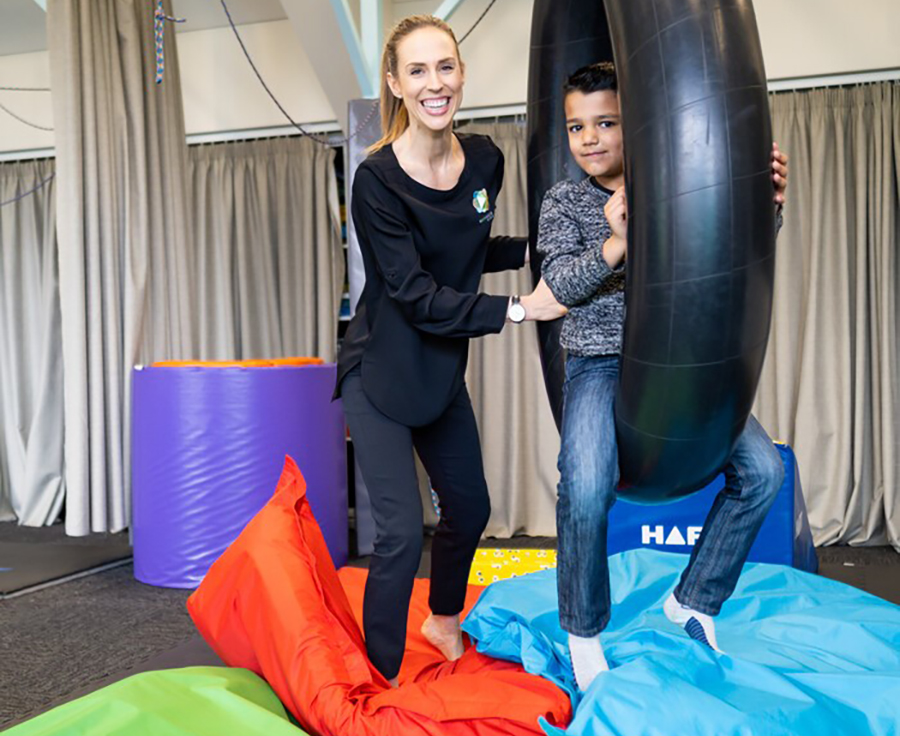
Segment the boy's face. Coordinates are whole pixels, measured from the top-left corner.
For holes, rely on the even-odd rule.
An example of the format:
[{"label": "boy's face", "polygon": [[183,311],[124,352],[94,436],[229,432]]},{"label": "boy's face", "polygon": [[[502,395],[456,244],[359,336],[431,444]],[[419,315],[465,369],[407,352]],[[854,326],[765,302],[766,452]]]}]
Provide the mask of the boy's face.
[{"label": "boy's face", "polygon": [[624,169],[622,133],[618,95],[610,89],[587,94],[577,91],[567,94],[564,103],[570,151],[581,169],[603,184],[622,177]]}]

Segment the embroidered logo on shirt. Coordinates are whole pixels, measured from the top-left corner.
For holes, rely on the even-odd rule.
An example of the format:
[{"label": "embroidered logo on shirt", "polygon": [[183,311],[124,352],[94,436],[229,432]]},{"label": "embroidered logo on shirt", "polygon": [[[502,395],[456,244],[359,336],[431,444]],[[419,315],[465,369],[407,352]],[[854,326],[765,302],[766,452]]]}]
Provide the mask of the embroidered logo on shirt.
[{"label": "embroidered logo on shirt", "polygon": [[473,206],[479,214],[483,214],[487,212],[490,206],[489,201],[488,193],[486,189],[482,189],[473,193]]}]

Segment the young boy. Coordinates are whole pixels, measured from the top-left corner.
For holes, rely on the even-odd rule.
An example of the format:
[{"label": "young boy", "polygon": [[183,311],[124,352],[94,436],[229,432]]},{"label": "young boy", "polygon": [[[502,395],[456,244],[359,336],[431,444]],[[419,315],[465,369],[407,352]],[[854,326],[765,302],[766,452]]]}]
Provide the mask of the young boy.
[{"label": "young boy", "polygon": [[[569,309],[560,336],[567,355],[557,512],[559,608],[561,627],[569,633],[569,646],[576,682],[585,691],[596,676],[608,668],[599,636],[610,618],[610,590],[607,551],[607,516],[615,500],[619,476],[614,417],[623,326],[627,228],[622,135],[615,69],[611,63],[597,63],[576,71],[565,84],[565,110],[571,154],[588,177],[581,182],[563,181],[547,193],[542,204],[537,247],[544,256],[543,277],[558,301]],[[724,601],[731,595],[752,544],[783,479],[783,467],[772,441],[752,415],[725,469],[726,485],[715,501],[681,580],[663,607],[668,618],[685,629],[689,636],[719,652],[713,622]],[[787,182],[787,158],[773,146],[772,164],[775,199],[780,211]]]}]

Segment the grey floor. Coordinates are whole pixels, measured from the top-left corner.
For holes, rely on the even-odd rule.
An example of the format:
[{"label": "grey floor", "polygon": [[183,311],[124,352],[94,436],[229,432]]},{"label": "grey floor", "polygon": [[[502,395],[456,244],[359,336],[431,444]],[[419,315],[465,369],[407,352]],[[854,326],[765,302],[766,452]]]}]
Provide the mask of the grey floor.
[{"label": "grey floor", "polygon": [[[0,730],[137,672],[181,666],[219,664],[219,660],[196,634],[185,608],[188,591],[155,588],[135,582],[129,565],[0,602]],[[821,574],[860,587],[900,604],[900,555],[889,548],[820,548]],[[8,524],[0,524],[0,541],[34,539],[41,534],[44,544],[71,543],[58,526],[47,530],[23,530]],[[487,546],[554,548],[555,539],[521,537],[508,540],[485,540]],[[426,575],[431,561],[427,544],[419,574]],[[95,543],[100,534],[82,539],[83,543]],[[368,560],[360,559],[352,563],[364,567]]]}]

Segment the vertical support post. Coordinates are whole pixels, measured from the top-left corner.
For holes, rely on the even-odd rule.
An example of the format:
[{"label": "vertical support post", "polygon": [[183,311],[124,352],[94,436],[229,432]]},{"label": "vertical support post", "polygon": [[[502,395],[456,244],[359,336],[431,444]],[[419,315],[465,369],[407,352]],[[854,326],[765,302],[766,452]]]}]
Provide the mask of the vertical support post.
[{"label": "vertical support post", "polygon": [[[356,170],[366,156],[366,149],[381,137],[381,121],[377,111],[372,115],[373,100],[358,99],[349,101],[348,121],[349,129],[358,132],[345,146],[346,207],[349,215],[352,207],[352,186]],[[368,555],[374,551],[375,527],[369,494],[357,463],[354,463],[355,482],[357,555]],[[361,252],[352,217],[348,216],[348,274],[351,314],[355,314],[357,305],[365,283],[365,274]]]},{"label": "vertical support post", "polygon": [[445,0],[442,3],[434,13],[434,16],[448,22],[450,18],[463,3],[466,0]]},{"label": "vertical support post", "polygon": [[[366,57],[362,42],[356,28],[347,0],[329,0],[338,23],[340,32],[348,52],[350,60],[364,97],[373,97],[377,88],[372,86],[372,75]],[[367,3],[371,0],[363,0],[363,8]]]},{"label": "vertical support post", "polygon": [[383,43],[384,29],[383,0],[360,0],[360,18],[362,51],[369,73],[371,90],[375,91],[373,97],[379,93],[380,74],[380,56]]}]

